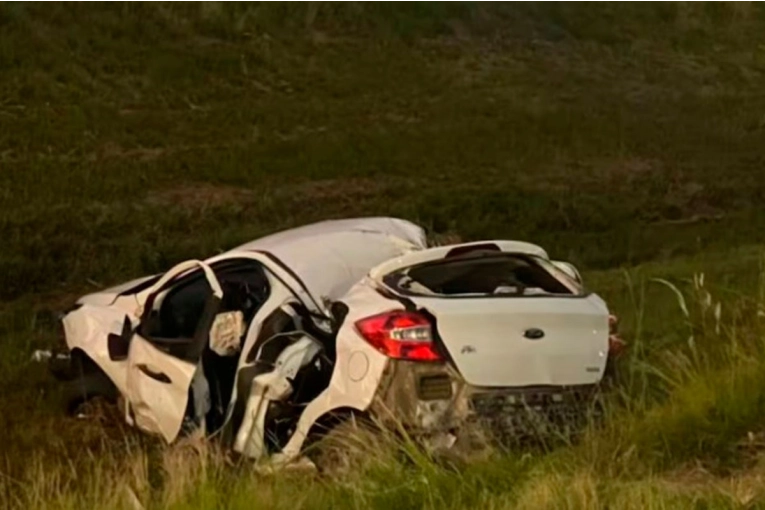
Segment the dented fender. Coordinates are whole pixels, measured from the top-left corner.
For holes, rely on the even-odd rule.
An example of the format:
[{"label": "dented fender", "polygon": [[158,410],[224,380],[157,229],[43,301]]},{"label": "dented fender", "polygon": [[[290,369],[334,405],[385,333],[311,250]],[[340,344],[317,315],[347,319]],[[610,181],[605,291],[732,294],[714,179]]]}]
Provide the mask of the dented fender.
[{"label": "dented fender", "polygon": [[125,394],[127,390],[127,379],[128,367],[126,361],[116,362],[111,360],[108,351],[108,344],[105,340],[109,334],[120,334],[127,316],[133,321],[138,320],[121,309],[88,304],[82,304],[81,306],[65,315],[62,320],[67,346],[70,351],[80,349],[97,364],[112,381],[121,393]]},{"label": "dented fender", "polygon": [[459,427],[469,416],[468,389],[457,372],[448,363],[427,363],[397,360],[393,360],[388,365],[385,371],[375,399],[370,409],[373,415],[392,426],[399,426],[424,432],[440,432]]},{"label": "dented fender", "polygon": [[355,329],[355,322],[376,313],[381,309],[403,309],[403,305],[397,301],[388,299],[375,291],[370,280],[365,278],[351,289],[342,301],[349,309],[336,334],[336,361],[329,385],[321,394],[307,405],[298,422],[295,432],[282,451],[282,455],[287,458],[297,457],[312,428],[322,418],[332,413],[343,410],[364,412],[369,409],[378,393],[379,388],[390,359],[366,342]]}]

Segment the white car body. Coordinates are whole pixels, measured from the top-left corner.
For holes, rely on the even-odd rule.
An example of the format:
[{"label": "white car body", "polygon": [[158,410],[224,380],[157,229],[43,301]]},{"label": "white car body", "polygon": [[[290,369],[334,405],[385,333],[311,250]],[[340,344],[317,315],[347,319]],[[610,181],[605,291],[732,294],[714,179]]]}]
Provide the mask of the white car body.
[{"label": "white car body", "polygon": [[[550,262],[547,253],[537,245],[506,240],[427,248],[425,233],[419,226],[392,217],[327,221],[270,235],[205,260],[181,263],[164,274],[131,282],[80,298],[75,308],[62,318],[69,351],[89,357],[110,379],[124,398],[128,422],[171,443],[188,428],[208,428],[208,434],[220,430],[233,449],[255,459],[270,453],[294,459],[303,447],[313,428],[337,411],[374,412],[423,430],[452,429],[474,412],[471,401],[484,395],[493,398],[528,388],[586,387],[597,385],[604,373],[609,348],[609,309],[597,295],[583,293],[578,272],[568,263]],[[410,278],[417,271],[445,274],[436,263],[472,264],[473,252],[487,255],[486,264],[527,264],[541,270],[557,293],[527,293],[527,288],[442,295]],[[204,310],[197,316],[193,333],[172,313],[182,311],[184,289],[206,282]],[[401,329],[395,325],[381,337],[387,348],[366,339],[362,331],[365,319],[396,311],[396,319],[421,321]],[[213,387],[219,364],[232,374],[220,374],[228,389],[217,401]],[[422,381],[441,386],[431,395],[422,395]],[[296,388],[301,375],[308,373],[308,390]],[[241,310],[228,302],[231,296],[243,298]],[[220,407],[210,431],[211,408]],[[280,411],[287,416],[277,432]],[[251,288],[262,284],[261,299]],[[393,356],[386,348],[406,349]]]}]

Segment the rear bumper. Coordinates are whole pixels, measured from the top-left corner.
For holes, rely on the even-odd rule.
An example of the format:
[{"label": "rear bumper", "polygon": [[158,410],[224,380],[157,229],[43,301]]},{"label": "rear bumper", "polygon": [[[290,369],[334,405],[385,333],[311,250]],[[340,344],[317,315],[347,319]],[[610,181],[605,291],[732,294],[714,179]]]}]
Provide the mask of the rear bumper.
[{"label": "rear bumper", "polygon": [[523,437],[552,429],[556,432],[579,429],[595,411],[599,385],[489,388],[470,386],[447,362],[434,364],[400,361],[392,361],[385,373],[370,411],[376,419],[390,426],[400,426],[414,434],[429,434],[458,431],[468,425],[477,425],[503,443],[514,441]]}]

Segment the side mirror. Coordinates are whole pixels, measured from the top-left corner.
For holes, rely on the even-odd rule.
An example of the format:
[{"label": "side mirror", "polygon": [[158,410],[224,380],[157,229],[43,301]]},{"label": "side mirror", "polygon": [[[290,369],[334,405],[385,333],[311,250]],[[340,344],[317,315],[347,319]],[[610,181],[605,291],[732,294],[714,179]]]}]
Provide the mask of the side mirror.
[{"label": "side mirror", "polygon": [[132,323],[127,315],[125,319],[121,333],[117,334],[112,333],[108,335],[107,340],[109,357],[113,361],[123,361],[128,358],[129,348],[133,333]]},{"label": "side mirror", "polygon": [[580,285],[582,285],[583,281],[581,275],[574,265],[568,262],[560,261],[552,261],[552,263],[555,267],[563,272],[572,279]]}]

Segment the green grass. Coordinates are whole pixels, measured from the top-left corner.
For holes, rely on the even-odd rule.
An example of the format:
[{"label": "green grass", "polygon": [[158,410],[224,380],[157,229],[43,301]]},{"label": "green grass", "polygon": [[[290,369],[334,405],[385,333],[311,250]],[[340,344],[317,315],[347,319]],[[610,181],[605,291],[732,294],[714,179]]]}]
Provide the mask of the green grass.
[{"label": "green grass", "polygon": [[[0,426],[0,501],[10,508],[131,508],[125,486],[150,508],[678,508],[737,508],[762,504],[762,465],[757,449],[765,404],[762,332],[765,178],[765,11],[758,3],[725,4],[441,4],[3,4],[0,8]],[[423,458],[407,462],[392,454],[378,456],[351,475],[329,480],[300,474],[263,478],[247,463],[229,467],[216,452],[182,462],[185,449],[169,449],[111,423],[83,423],[61,417],[55,407],[55,388],[43,370],[27,362],[32,351],[60,340],[53,314],[85,291],[165,269],[182,259],[208,255],[281,228],[335,216],[389,214],[418,221],[434,233],[473,239],[496,237],[532,240],[585,269],[587,281],[620,316],[631,347],[605,428],[574,445],[535,455],[506,454],[470,463],[456,472]],[[655,279],[666,279],[687,297],[686,317],[673,289]],[[693,276],[704,273],[704,286],[693,285]],[[714,304],[704,308],[707,290]]]}]

